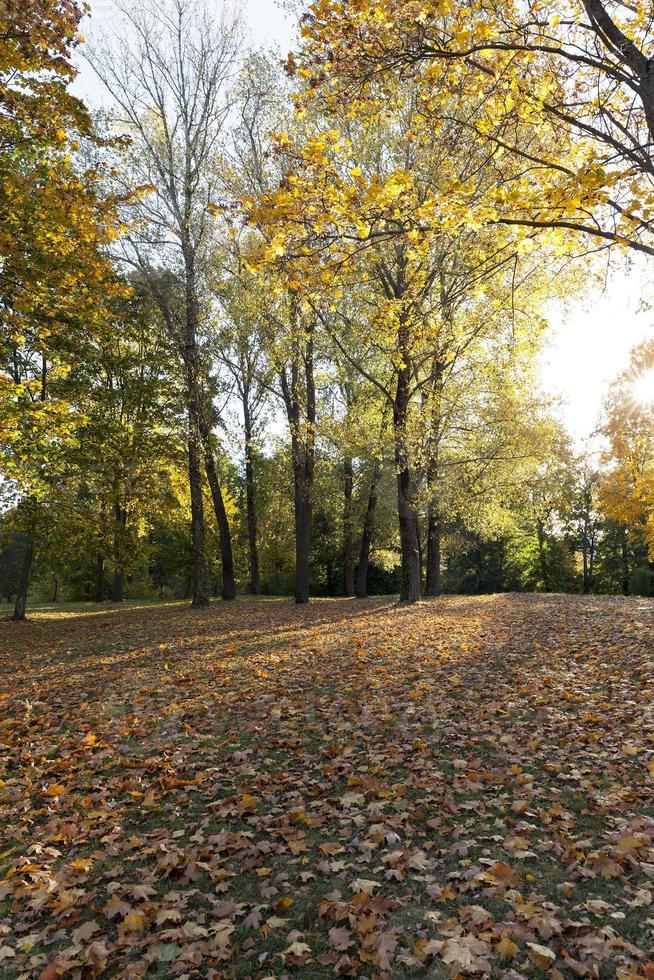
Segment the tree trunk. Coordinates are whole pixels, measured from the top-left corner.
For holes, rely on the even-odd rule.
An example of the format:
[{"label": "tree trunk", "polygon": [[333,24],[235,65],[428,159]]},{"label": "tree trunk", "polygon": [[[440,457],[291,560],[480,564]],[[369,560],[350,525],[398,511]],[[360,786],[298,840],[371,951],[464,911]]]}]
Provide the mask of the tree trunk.
[{"label": "tree trunk", "polygon": [[428,507],[427,524],[427,572],[425,594],[429,597],[435,597],[441,594],[441,522],[433,501]]},{"label": "tree trunk", "polygon": [[247,394],[244,390],[243,405],[244,415],[245,449],[246,504],[250,581],[249,585],[251,593],[255,595],[261,595],[257,534],[256,495],[252,424]]},{"label": "tree trunk", "polygon": [[122,603],[123,599],[125,548],[125,542],[124,537],[127,521],[127,509],[121,506],[118,500],[114,504],[114,573],[112,589],[112,601]]},{"label": "tree trunk", "polygon": [[536,524],[539,561],[544,592],[549,592],[549,576],[547,566],[545,551],[545,534],[543,525],[541,521],[537,519]]},{"label": "tree trunk", "polygon": [[377,494],[381,473],[381,464],[375,460],[367,506],[363,526],[356,580],[356,598],[367,598],[367,576],[374,525],[374,521],[377,504]]},{"label": "tree trunk", "polygon": [[191,501],[192,570],[192,606],[201,607],[209,604],[209,594],[208,579],[205,552],[204,511],[202,495],[200,459],[200,449],[196,419],[189,417],[189,426],[190,430],[188,447],[189,461],[189,482]]},{"label": "tree trunk", "polygon": [[[281,372],[280,379],[291,435],[291,445],[294,485],[295,544],[295,602],[301,605],[310,601],[310,556],[312,513],[312,501],[315,455],[315,430],[316,410],[313,353],[313,326],[309,325],[303,354],[300,350],[300,341],[295,341],[291,365],[291,377],[290,384],[285,367]],[[301,366],[304,370],[304,399],[300,391],[300,380]],[[301,417],[303,409],[305,414],[303,423]]]},{"label": "tree trunk", "polygon": [[417,516],[412,504],[411,483],[411,476],[408,468],[403,468],[398,471],[397,478],[398,513],[401,550],[401,580],[400,601],[411,603],[419,602],[421,589],[420,551],[418,539],[418,527]]},{"label": "tree trunk", "polygon": [[417,516],[413,503],[413,480],[410,465],[406,428],[408,417],[410,375],[408,365],[408,326],[401,324],[399,348],[403,358],[403,366],[399,369],[396,393],[393,406],[393,414],[398,516],[401,550],[401,581],[400,600],[409,603],[418,602],[421,596],[421,566]]},{"label": "tree trunk", "polygon": [[56,575],[53,573],[53,585],[52,604],[57,603],[58,599],[59,585],[59,581]]},{"label": "tree trunk", "polygon": [[427,526],[427,567],[425,595],[429,597],[437,597],[441,591],[441,521],[439,511],[439,462],[442,424],[443,363],[441,357],[435,356],[432,367],[433,380],[431,388],[430,425],[428,443],[427,477],[428,493]]},{"label": "tree trunk", "polygon": [[310,593],[310,551],[312,512],[311,487],[306,483],[304,462],[301,458],[294,467],[294,495],[296,559],[295,580],[295,601],[299,604],[309,603]]},{"label": "tree trunk", "polygon": [[345,596],[350,597],[355,595],[354,580],[353,527],[352,516],[353,473],[352,458],[346,458],[343,464],[343,489],[344,493],[343,504],[343,592]]},{"label": "tree trunk", "polygon": [[623,595],[628,596],[630,593],[630,577],[627,536],[628,532],[626,527],[623,530],[621,545],[622,582]]},{"label": "tree trunk", "polygon": [[96,558],[95,583],[95,602],[98,603],[103,602],[105,597],[105,563],[104,556],[99,552]]},{"label": "tree trunk", "polygon": [[583,585],[583,594],[587,595],[590,589],[589,566],[589,540],[586,527],[583,532],[582,545]]},{"label": "tree trunk", "polygon": [[222,581],[221,595],[223,600],[229,601],[234,599],[236,595],[236,590],[230,529],[211,445],[208,426],[203,414],[201,422],[201,432],[205,458],[205,469],[211,492],[215,515],[219,533],[219,542],[221,555]]},{"label": "tree trunk", "polygon": [[[182,348],[182,354],[185,371],[188,424],[188,446],[189,482],[191,505],[192,563],[193,589],[192,606],[201,607],[209,604],[209,589],[205,550],[205,535],[201,464],[202,439],[201,435],[202,415],[202,403],[200,387],[200,374],[197,341],[198,321],[199,317],[195,275],[195,260],[192,245],[187,240],[183,246],[185,269],[185,327]],[[186,200],[186,214],[191,215],[190,201]],[[187,189],[187,199],[191,195]]]},{"label": "tree trunk", "polygon": [[28,592],[34,555],[34,547],[32,538],[28,536],[24,545],[18,585],[16,593],[14,608],[12,619],[15,621],[23,621],[26,617],[26,608]]},{"label": "tree trunk", "polygon": [[124,573],[121,569],[116,569],[114,572],[112,587],[112,602],[123,602]]}]

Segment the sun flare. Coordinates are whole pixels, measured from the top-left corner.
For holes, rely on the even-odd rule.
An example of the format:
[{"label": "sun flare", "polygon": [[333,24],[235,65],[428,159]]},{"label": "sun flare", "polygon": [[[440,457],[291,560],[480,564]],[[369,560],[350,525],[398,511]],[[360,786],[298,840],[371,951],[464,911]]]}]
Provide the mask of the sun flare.
[{"label": "sun flare", "polygon": [[636,402],[641,405],[650,407],[654,406],[654,368],[649,368],[634,379],[632,386],[633,397]]}]

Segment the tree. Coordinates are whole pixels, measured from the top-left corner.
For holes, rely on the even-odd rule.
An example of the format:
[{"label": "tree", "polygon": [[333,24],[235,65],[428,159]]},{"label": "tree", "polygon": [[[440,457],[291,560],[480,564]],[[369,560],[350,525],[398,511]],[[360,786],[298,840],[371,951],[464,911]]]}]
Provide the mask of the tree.
[{"label": "tree", "polygon": [[541,263],[526,258],[534,246],[528,236],[519,241],[511,231],[489,231],[480,222],[462,223],[456,204],[450,218],[450,188],[473,183],[478,201],[495,185],[496,173],[473,140],[415,137],[419,123],[414,92],[410,86],[396,93],[393,111],[387,118],[353,122],[347,117],[330,118],[343,124],[343,131],[333,128],[310,137],[299,150],[283,132],[277,139],[287,167],[278,188],[247,203],[251,222],[268,229],[258,260],[271,266],[312,310],[341,354],[387,400],[392,416],[399,524],[402,555],[402,598],[413,603],[421,596],[421,549],[418,506],[421,465],[419,445],[428,415],[432,431],[427,449],[431,470],[431,590],[436,590],[438,508],[434,462],[441,436],[438,431],[442,386],[497,336],[520,338],[540,329],[535,303],[551,285],[549,276],[538,276]]},{"label": "tree", "polygon": [[[239,47],[238,22],[227,14],[218,22],[209,16],[208,9],[188,0],[143,0],[137,5],[124,5],[120,12],[128,29],[119,46],[107,42],[94,48],[90,62],[116,104],[113,124],[129,137],[131,147],[122,167],[125,182],[141,186],[142,193],[130,194],[127,209],[131,227],[124,239],[123,259],[138,269],[159,304],[171,335],[175,338],[184,369],[188,423],[188,463],[191,498],[194,582],[193,606],[209,603],[202,490],[202,459],[209,482],[220,534],[223,563],[223,599],[233,599],[235,590],[230,531],[216,469],[206,395],[207,375],[200,349],[209,311],[206,296],[209,255],[212,238],[212,216],[220,203],[220,156],[231,105],[229,85],[236,66]],[[162,265],[175,287],[163,288]]]},{"label": "tree", "polygon": [[[400,80],[412,79],[420,94],[423,125],[430,132],[456,128],[480,140],[503,173],[504,186],[488,202],[487,221],[558,232],[587,234],[599,244],[619,244],[650,255],[654,254],[649,196],[654,171],[651,148],[654,135],[654,91],[648,49],[651,39],[650,7],[644,0],[626,4],[591,0],[534,0],[526,5],[507,0],[494,4],[443,4],[434,0],[374,0],[366,4],[344,5],[335,0],[316,0],[305,17],[300,65],[309,82],[308,92],[317,91],[329,104],[349,102],[354,114],[373,103],[379,108]],[[464,113],[459,113],[451,98],[454,91],[465,91]],[[298,70],[294,59],[289,60],[290,71]]]},{"label": "tree", "polygon": [[572,508],[572,526],[574,537],[581,551],[582,561],[582,588],[585,595],[589,593],[595,588],[596,578],[597,553],[601,532],[601,516],[598,509],[598,495],[600,475],[596,467],[592,466],[589,460],[581,459],[577,466],[578,475],[573,493]]},{"label": "tree", "polygon": [[259,437],[262,419],[270,394],[272,375],[265,339],[267,314],[265,294],[256,278],[243,263],[238,245],[234,243],[219,263],[213,287],[224,317],[215,337],[215,357],[224,367],[236,389],[242,418],[249,575],[249,589],[255,595],[261,594],[261,586],[257,523],[257,486],[256,473]]},{"label": "tree", "polygon": [[[178,465],[182,442],[179,427],[179,378],[172,344],[149,289],[135,280],[129,297],[113,302],[105,331],[95,339],[89,338],[67,382],[68,387],[75,395],[83,420],[76,434],[76,447],[68,456],[68,476],[78,483],[80,495],[87,501],[93,501],[92,509],[95,526],[91,533],[96,542],[99,575],[110,553],[113,566],[112,600],[122,601],[126,577],[138,559],[143,528],[159,506],[171,467]],[[99,580],[95,596],[100,600],[104,592]]]},{"label": "tree", "polygon": [[650,594],[654,588],[654,413],[649,396],[643,398],[641,392],[642,379],[651,379],[654,363],[654,342],[648,341],[633,349],[629,366],[611,386],[607,399],[602,429],[608,443],[603,460],[607,468],[600,485],[601,510],[605,516],[622,528],[623,587],[630,589],[629,551],[646,565]]},{"label": "tree", "polygon": [[69,60],[83,8],[70,0],[38,0],[33,4],[5,3],[0,14],[0,216],[0,248],[3,257],[0,272],[0,454],[6,483],[2,489],[19,494],[18,512],[23,535],[23,562],[13,618],[24,619],[39,511],[38,500],[61,465],[76,423],[65,392],[54,398],[50,382],[67,374],[81,339],[101,324],[107,299],[118,290],[103,248],[117,234],[113,203],[100,193],[101,170],[95,166],[83,167],[79,157],[73,162],[82,141],[94,139],[91,121],[82,105],[65,90],[74,73]]}]

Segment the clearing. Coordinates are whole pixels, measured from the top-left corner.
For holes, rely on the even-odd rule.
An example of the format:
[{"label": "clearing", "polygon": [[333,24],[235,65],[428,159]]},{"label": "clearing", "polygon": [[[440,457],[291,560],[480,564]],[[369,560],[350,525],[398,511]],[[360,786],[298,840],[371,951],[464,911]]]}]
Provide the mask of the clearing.
[{"label": "clearing", "polygon": [[644,599],[506,595],[432,600],[406,609],[389,600],[319,601],[302,608],[283,600],[244,600],[195,612],[179,604],[49,609],[34,613],[27,624],[0,623],[0,752],[4,765],[0,787],[0,977],[225,977],[443,977],[465,973],[511,976],[654,978],[654,601]]}]

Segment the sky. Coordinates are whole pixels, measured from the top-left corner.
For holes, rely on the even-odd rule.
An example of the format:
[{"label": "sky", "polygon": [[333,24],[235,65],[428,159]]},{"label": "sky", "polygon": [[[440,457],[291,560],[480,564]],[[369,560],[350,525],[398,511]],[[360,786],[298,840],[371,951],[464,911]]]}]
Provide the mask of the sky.
[{"label": "sky", "polygon": [[[652,293],[648,287],[647,260],[628,261],[617,258],[612,260],[609,273],[603,285],[589,285],[581,281],[578,295],[569,298],[565,307],[556,307],[550,316],[551,328],[542,352],[539,371],[543,387],[562,401],[561,415],[579,451],[594,449],[597,443],[591,436],[597,425],[608,384],[628,365],[630,349],[642,340],[654,338],[654,313],[647,310],[647,302]],[[293,24],[275,0],[242,0],[252,42],[256,46],[272,46],[284,54],[293,46]],[[110,27],[115,8],[114,0],[91,0],[91,16],[82,33],[100,34]],[[90,104],[100,104],[104,95],[89,67],[78,57],[79,74],[73,90]],[[226,0],[213,0],[218,7]]]}]

